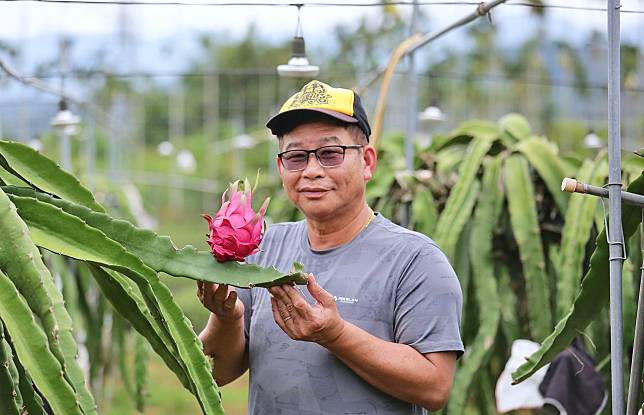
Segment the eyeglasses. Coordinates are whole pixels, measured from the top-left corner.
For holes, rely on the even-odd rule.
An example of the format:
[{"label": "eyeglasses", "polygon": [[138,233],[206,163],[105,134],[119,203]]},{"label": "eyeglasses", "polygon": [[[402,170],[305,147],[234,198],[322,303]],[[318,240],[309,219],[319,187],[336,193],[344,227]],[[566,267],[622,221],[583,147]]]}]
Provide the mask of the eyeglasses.
[{"label": "eyeglasses", "polygon": [[363,145],[330,145],[311,150],[292,150],[279,153],[278,156],[282,165],[286,170],[293,171],[299,171],[303,170],[307,167],[310,153],[313,153],[319,163],[322,167],[337,167],[343,163],[346,149],[358,149],[363,147]]}]

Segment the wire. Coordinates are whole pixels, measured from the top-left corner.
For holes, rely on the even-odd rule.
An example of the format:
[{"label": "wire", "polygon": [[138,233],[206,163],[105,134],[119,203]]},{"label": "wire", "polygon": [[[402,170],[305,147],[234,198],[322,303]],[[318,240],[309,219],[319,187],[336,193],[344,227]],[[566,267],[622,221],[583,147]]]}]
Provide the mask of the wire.
[{"label": "wire", "polygon": [[[243,68],[239,69],[226,69],[197,72],[166,71],[150,72],[119,72],[113,73],[102,70],[69,71],[67,75],[69,79],[80,80],[98,77],[122,79],[153,78],[191,78],[248,76],[265,77],[277,76],[275,68]],[[463,81],[494,82],[512,81],[524,85],[559,87],[570,88],[582,90],[607,90],[606,84],[596,83],[587,83],[583,85],[561,79],[552,78],[546,79],[539,78],[487,73],[474,75],[456,72],[447,72],[443,71],[437,72],[431,71],[417,74],[421,78],[443,79]],[[42,74],[36,77],[32,76],[22,76],[23,78],[40,81],[59,78],[61,76],[54,74]],[[644,92],[644,87],[623,87],[622,91],[639,93]],[[349,73],[344,71],[332,70],[331,74],[338,75]],[[395,75],[399,76],[406,75],[404,71],[396,71]],[[0,59],[0,70],[4,64]]]},{"label": "wire", "polygon": [[[299,3],[265,2],[216,2],[208,1],[204,2],[190,1],[155,1],[101,0],[96,1],[88,0],[0,0],[3,2],[32,2],[55,3],[83,4],[100,5],[127,5],[162,6],[166,5],[175,6],[253,6],[286,7],[297,6],[320,7],[330,6],[331,7],[380,7],[388,5],[410,6],[415,3],[408,1],[394,1],[385,3],[379,2],[363,3],[341,2],[343,3],[321,2]],[[417,3],[420,5],[478,5],[480,2],[450,1],[425,1]]]},{"label": "wire", "polygon": [[[515,6],[528,7],[540,9],[548,9],[546,8],[557,9],[574,10],[581,11],[589,11],[606,12],[607,10],[606,8],[598,7],[578,6],[559,4],[542,4],[523,2],[512,2],[506,4],[510,6]],[[625,13],[644,14],[644,10],[638,10],[620,9],[620,13]]]},{"label": "wire", "polygon": [[[320,2],[298,3],[270,2],[254,2],[250,1],[226,2],[207,1],[203,2],[193,1],[176,1],[106,0],[93,1],[89,0],[0,0],[0,2],[26,2],[71,4],[104,5],[160,6],[247,6],[256,7],[260,6],[273,7],[289,7],[296,6],[319,7],[380,7],[389,5],[396,6],[413,6],[415,2],[411,1],[370,2],[366,3],[350,2]],[[511,6],[526,7],[540,9],[560,9],[581,11],[606,12],[606,8],[599,7],[577,6],[561,4],[540,4],[525,2],[511,2],[505,4]],[[477,6],[482,2],[470,1],[417,1],[418,6]],[[620,9],[620,13],[633,14],[644,14],[644,10],[626,9]]]}]

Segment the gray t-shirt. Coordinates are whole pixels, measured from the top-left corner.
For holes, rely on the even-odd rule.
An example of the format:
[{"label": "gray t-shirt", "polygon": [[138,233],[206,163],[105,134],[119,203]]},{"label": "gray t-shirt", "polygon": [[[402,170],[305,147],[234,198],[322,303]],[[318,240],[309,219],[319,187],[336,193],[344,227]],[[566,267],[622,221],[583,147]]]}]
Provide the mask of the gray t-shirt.
[{"label": "gray t-shirt", "polygon": [[[269,225],[261,245],[261,252],[247,258],[247,262],[265,266],[273,266],[285,274],[291,270],[294,260],[303,263],[305,271],[314,274],[319,284],[334,296],[341,317],[381,339],[409,345],[421,353],[441,351],[463,351],[459,330],[462,301],[462,294],[458,280],[446,257],[431,239],[419,233],[407,230],[378,215],[368,227],[347,244],[326,251],[314,251],[309,247],[305,221]],[[381,392],[363,380],[331,353],[316,343],[291,340],[273,320],[269,292],[261,287],[237,291],[245,306],[245,331],[249,356],[250,383],[249,414],[259,415],[382,414],[421,414],[422,409]],[[303,286],[301,290],[310,302],[314,301]]]}]

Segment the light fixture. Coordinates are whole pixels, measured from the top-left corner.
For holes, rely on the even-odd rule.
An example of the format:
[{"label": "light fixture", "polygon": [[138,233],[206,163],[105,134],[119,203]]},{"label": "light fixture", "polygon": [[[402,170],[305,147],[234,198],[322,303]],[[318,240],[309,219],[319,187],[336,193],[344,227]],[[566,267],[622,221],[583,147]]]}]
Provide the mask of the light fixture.
[{"label": "light fixture", "polygon": [[180,170],[186,173],[193,173],[196,169],[197,165],[196,160],[193,154],[189,149],[183,149],[178,152],[176,159],[176,163]]},{"label": "light fixture", "polygon": [[602,148],[604,145],[602,141],[592,128],[589,128],[586,135],[583,140],[584,146],[587,148],[591,149],[595,149]]},{"label": "light fixture", "polygon": [[42,141],[41,141],[37,138],[33,138],[28,142],[28,146],[37,151],[41,151],[43,147]]},{"label": "light fixture", "polygon": [[246,149],[254,147],[256,143],[255,139],[251,136],[247,134],[242,134],[235,136],[232,140],[232,149],[237,150]]},{"label": "light fixture", "polygon": [[292,43],[292,50],[291,57],[286,65],[277,65],[277,70],[279,75],[284,77],[303,78],[311,78],[316,76],[319,72],[319,67],[315,65],[311,65],[306,57],[305,46],[305,42],[302,31],[300,15],[300,10],[303,4],[298,4],[298,17],[296,31]]},{"label": "light fixture", "polygon": [[167,141],[162,141],[164,142],[159,143],[157,147],[157,150],[159,154],[163,156],[167,156],[171,155],[174,151],[174,146],[171,142]]},{"label": "light fixture", "polygon": [[440,108],[436,99],[433,99],[428,107],[417,116],[420,121],[446,121],[446,116]]},{"label": "light fixture", "polygon": [[80,124],[80,117],[74,114],[67,108],[67,103],[64,99],[59,102],[59,110],[56,115],[51,121],[51,126],[57,129],[61,132],[66,135],[72,135],[76,134],[78,125]]}]

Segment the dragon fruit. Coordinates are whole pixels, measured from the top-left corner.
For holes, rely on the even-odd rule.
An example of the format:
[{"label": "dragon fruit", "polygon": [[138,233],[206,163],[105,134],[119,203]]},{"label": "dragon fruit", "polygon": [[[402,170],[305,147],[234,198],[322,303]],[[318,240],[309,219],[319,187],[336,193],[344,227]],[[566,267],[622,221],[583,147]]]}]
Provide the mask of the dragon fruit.
[{"label": "dragon fruit", "polygon": [[222,206],[213,219],[209,214],[202,214],[203,219],[207,220],[210,230],[207,241],[212,253],[219,262],[232,261],[238,261],[243,262],[247,256],[257,252],[263,235],[264,227],[264,217],[270,198],[265,200],[257,213],[252,209],[252,191],[247,181],[243,184],[243,190],[239,190],[239,181],[236,181],[222,194]]}]

